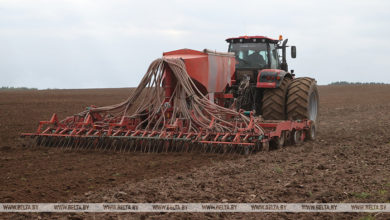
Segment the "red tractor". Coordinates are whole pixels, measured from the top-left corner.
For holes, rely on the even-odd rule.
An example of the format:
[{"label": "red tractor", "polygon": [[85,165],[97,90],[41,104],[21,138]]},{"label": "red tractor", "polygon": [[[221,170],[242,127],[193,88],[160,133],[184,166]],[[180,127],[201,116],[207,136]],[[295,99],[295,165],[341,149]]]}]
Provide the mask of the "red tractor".
[{"label": "red tractor", "polygon": [[[234,52],[236,59],[235,73],[234,78],[235,82],[228,90],[236,99],[236,109],[244,109],[248,111],[255,111],[256,115],[262,115],[264,119],[271,120],[284,120],[288,119],[292,120],[305,119],[309,119],[315,122],[317,121],[318,103],[318,93],[315,80],[307,77],[296,78],[293,69],[289,72],[286,58],[287,38],[283,42],[281,37],[277,40],[262,36],[243,36],[235,38],[229,38],[226,40],[229,44],[228,52]],[[296,47],[291,45],[291,57],[296,59]]]}]

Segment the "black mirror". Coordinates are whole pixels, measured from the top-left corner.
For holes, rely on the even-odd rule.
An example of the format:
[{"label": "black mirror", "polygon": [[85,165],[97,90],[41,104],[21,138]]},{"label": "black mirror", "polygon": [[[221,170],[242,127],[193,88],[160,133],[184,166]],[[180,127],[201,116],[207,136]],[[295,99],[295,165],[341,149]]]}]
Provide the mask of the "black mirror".
[{"label": "black mirror", "polygon": [[296,46],[291,46],[291,56],[292,58],[296,58]]}]

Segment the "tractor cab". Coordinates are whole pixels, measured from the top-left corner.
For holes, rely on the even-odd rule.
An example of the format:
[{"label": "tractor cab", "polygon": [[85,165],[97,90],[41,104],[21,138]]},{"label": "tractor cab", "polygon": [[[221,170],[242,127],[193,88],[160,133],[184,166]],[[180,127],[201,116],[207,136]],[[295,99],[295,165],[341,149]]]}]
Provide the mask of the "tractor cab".
[{"label": "tractor cab", "polygon": [[[240,81],[242,77],[246,76],[251,78],[252,83],[257,77],[258,71],[265,69],[276,69],[283,70],[287,72],[288,68],[286,60],[286,49],[287,39],[282,42],[282,37],[278,40],[262,36],[243,36],[235,38],[231,38],[225,39],[229,44],[228,52],[234,52],[236,59],[236,72],[237,80]],[[295,47],[292,47],[292,57],[295,58]]]}]

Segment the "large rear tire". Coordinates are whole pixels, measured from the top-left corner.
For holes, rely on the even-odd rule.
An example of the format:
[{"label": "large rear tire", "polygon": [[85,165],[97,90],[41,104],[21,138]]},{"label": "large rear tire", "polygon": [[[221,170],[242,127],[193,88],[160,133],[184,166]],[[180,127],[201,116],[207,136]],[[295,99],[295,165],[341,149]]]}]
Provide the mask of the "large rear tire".
[{"label": "large rear tire", "polygon": [[308,119],[313,121],[317,129],[318,127],[317,123],[318,119],[319,98],[318,91],[315,79],[307,77],[303,77],[301,78],[297,78],[292,81],[289,86],[287,96],[287,115],[288,119],[293,120],[297,120]]},{"label": "large rear tire", "polygon": [[291,81],[291,79],[286,77],[285,77],[280,84],[278,88],[272,89],[265,89],[263,94],[262,105],[262,117],[267,120],[284,120],[287,118],[286,111],[286,97],[288,88]]}]

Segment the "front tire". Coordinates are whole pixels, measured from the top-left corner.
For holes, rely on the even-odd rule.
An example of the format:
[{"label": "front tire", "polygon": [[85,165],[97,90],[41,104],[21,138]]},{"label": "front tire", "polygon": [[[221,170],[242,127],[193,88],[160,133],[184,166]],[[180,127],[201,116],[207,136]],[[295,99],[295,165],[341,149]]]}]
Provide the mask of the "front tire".
[{"label": "front tire", "polygon": [[317,127],[319,102],[319,98],[318,91],[315,79],[307,77],[303,77],[301,78],[297,78],[293,80],[289,86],[288,90],[287,99],[287,115],[288,119],[293,120],[300,120],[307,119],[312,120]]}]

